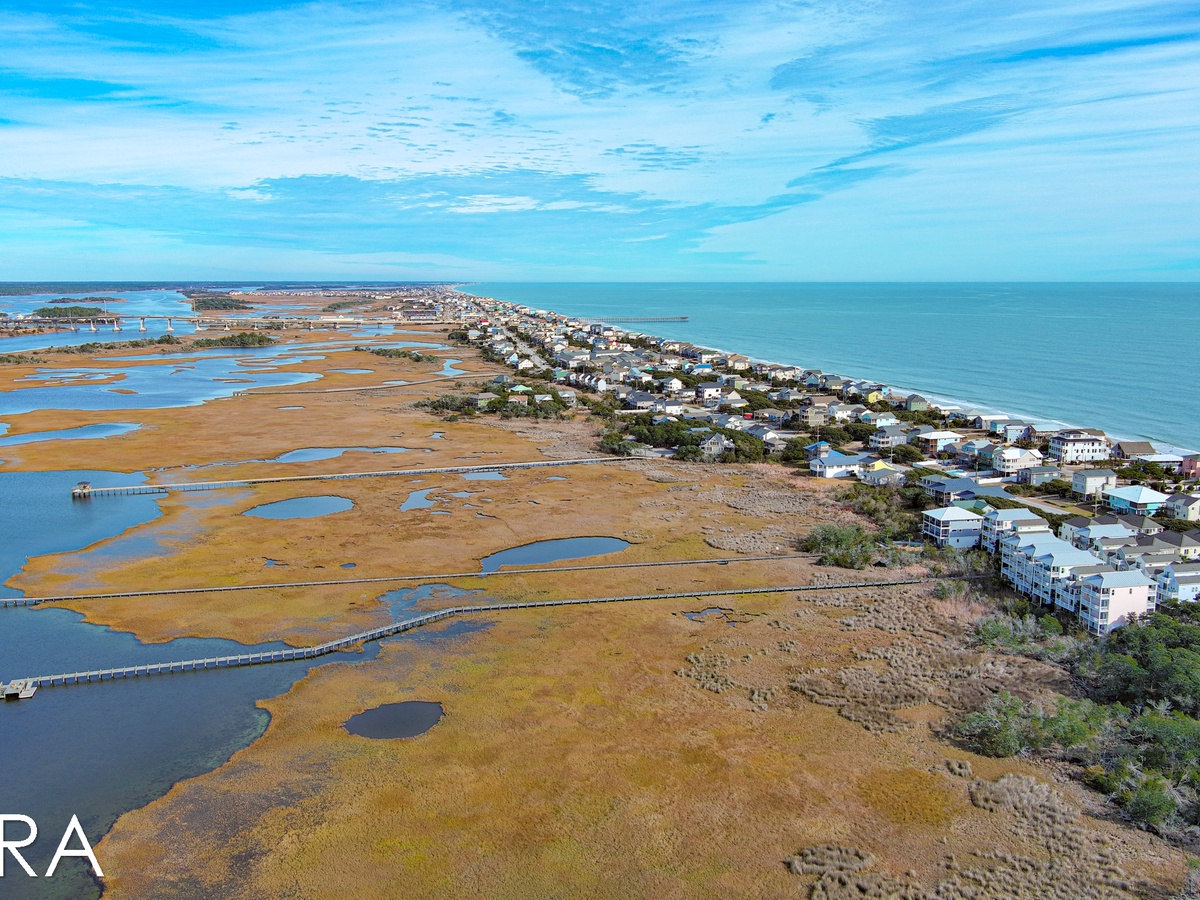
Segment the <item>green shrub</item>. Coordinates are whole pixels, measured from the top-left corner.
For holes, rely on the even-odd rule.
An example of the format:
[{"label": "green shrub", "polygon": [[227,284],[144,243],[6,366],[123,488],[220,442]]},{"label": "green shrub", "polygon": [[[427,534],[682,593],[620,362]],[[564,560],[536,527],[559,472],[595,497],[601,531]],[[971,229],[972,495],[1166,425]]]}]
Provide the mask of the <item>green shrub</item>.
[{"label": "green shrub", "polygon": [[1040,617],[1038,621],[1040,626],[1045,634],[1053,636],[1061,636],[1064,632],[1061,623],[1052,615],[1047,614]]},{"label": "green shrub", "polygon": [[1177,803],[1165,779],[1156,775],[1146,776],[1132,791],[1126,792],[1122,798],[1124,810],[1131,820],[1140,825],[1157,825],[1161,823],[1176,811]]},{"label": "green shrub", "polygon": [[1083,783],[1096,790],[1107,795],[1115,794],[1120,788],[1123,778],[1121,773],[1107,769],[1103,765],[1096,764],[1087,767],[1083,772],[1081,778]]},{"label": "green shrub", "polygon": [[989,699],[982,710],[964,716],[953,730],[953,734],[967,748],[983,755],[993,757],[1008,757],[1029,749],[1027,712],[1021,700],[1008,692],[1002,692]]},{"label": "green shrub", "polygon": [[830,525],[818,525],[801,543],[801,547],[804,551],[821,554],[818,559],[819,564],[851,569],[864,569],[874,561],[876,554],[875,538],[858,524],[844,526]]}]

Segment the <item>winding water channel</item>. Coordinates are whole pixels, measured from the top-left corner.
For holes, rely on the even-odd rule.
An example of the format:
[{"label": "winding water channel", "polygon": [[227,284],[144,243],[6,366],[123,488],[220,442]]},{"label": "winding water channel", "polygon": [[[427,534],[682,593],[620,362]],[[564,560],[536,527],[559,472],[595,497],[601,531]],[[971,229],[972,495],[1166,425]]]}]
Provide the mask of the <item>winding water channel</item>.
[{"label": "winding water channel", "polygon": [[[22,854],[43,874],[71,815],[77,815],[93,844],[124,813],[164,795],[176,782],[212,771],[264,733],[270,717],[256,702],[284,693],[315,665],[374,658],[378,644],[364,650],[264,666],[201,671],[143,680],[131,679],[90,686],[43,689],[30,701],[0,703],[0,755],[7,769],[0,784],[0,811],[27,814],[40,825],[39,839]],[[129,410],[194,405],[251,386],[297,384],[321,378],[290,367],[354,345],[333,343],[317,345],[282,345],[252,349],[219,349],[127,358],[120,369],[100,368],[83,355],[74,371],[44,371],[29,378],[29,388],[0,393],[0,435],[11,430],[15,416],[37,409]],[[33,556],[89,550],[84,556],[100,567],[113,553],[143,555],[160,549],[145,527],[161,515],[153,496],[113,496],[100,503],[71,501],[70,488],[83,479],[98,487],[143,483],[144,474],[98,471],[13,472],[0,469],[0,597],[20,596],[8,583]],[[0,681],[41,674],[246,652],[247,647],[228,640],[188,638],[148,645],[131,634],[85,623],[82,616],[64,608],[0,608]],[[53,878],[5,877],[2,894],[6,898],[96,898],[101,892],[82,859],[64,858]],[[148,319],[148,332],[64,331],[2,339],[0,352],[13,353],[55,346],[128,340],[162,334],[166,322]],[[126,293],[121,315],[185,314],[190,307],[175,291]],[[112,437],[139,427],[132,422],[4,437],[0,447],[63,439]],[[405,452],[400,447],[303,448],[279,458],[279,462],[331,458],[348,451]],[[25,313],[45,303],[49,297],[2,298],[0,310]],[[422,634],[418,640],[443,640],[474,628],[455,626]],[[406,615],[421,594],[387,601],[395,615]],[[402,341],[389,346],[437,347],[430,343]],[[188,333],[192,326],[176,321],[175,332]],[[253,649],[283,647],[277,642]]]}]

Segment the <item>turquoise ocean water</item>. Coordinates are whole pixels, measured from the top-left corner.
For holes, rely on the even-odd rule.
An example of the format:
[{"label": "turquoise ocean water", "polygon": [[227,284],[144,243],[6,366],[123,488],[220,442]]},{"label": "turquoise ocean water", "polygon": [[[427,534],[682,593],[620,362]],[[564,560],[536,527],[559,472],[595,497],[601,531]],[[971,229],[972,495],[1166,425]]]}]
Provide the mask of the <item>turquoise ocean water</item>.
[{"label": "turquoise ocean water", "polygon": [[597,284],[488,283],[466,286],[465,291],[571,315],[596,317],[689,315],[689,321],[622,326],[764,359],[878,380],[981,411],[1001,411],[1046,425],[1061,424],[1103,428],[1115,438],[1152,440],[1164,448],[1200,449],[1200,352],[1192,342],[1200,332],[1200,284],[815,284],[715,283]]}]

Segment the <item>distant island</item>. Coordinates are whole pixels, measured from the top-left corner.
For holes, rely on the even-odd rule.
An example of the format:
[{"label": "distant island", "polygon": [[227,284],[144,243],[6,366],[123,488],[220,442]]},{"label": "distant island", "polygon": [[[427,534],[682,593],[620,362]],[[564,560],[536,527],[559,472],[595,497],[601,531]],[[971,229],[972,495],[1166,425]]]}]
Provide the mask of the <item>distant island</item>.
[{"label": "distant island", "polygon": [[121,298],[110,296],[87,296],[80,298],[60,297],[46,301],[50,304],[57,304],[104,303],[121,303],[126,302]]},{"label": "distant island", "polygon": [[233,297],[224,292],[198,291],[184,291],[185,295],[191,301],[194,311],[198,312],[205,311],[218,311],[247,310],[254,309],[253,305]]},{"label": "distant island", "polygon": [[92,318],[104,315],[105,311],[101,307],[96,306],[71,305],[58,307],[50,306],[41,307],[33,311],[32,316],[42,318]]}]

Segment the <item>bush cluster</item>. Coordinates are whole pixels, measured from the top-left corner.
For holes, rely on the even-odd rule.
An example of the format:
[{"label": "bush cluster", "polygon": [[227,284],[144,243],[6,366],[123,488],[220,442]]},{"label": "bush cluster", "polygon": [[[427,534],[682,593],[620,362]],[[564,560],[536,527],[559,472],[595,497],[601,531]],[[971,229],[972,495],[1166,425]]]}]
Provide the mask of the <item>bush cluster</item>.
[{"label": "bush cluster", "polygon": [[1134,823],[1171,830],[1200,821],[1200,684],[1200,629],[1190,610],[1170,608],[1132,623],[1104,637],[1064,636],[1061,622],[1049,615],[992,616],[976,625],[975,643],[986,647],[1061,661],[1080,679],[1089,696],[1081,700],[1060,699],[1052,712],[1003,692],[991,698],[983,708],[960,717],[951,732],[967,748],[995,757],[1037,752],[1057,754],[1083,764],[1082,781],[1110,796]]}]

